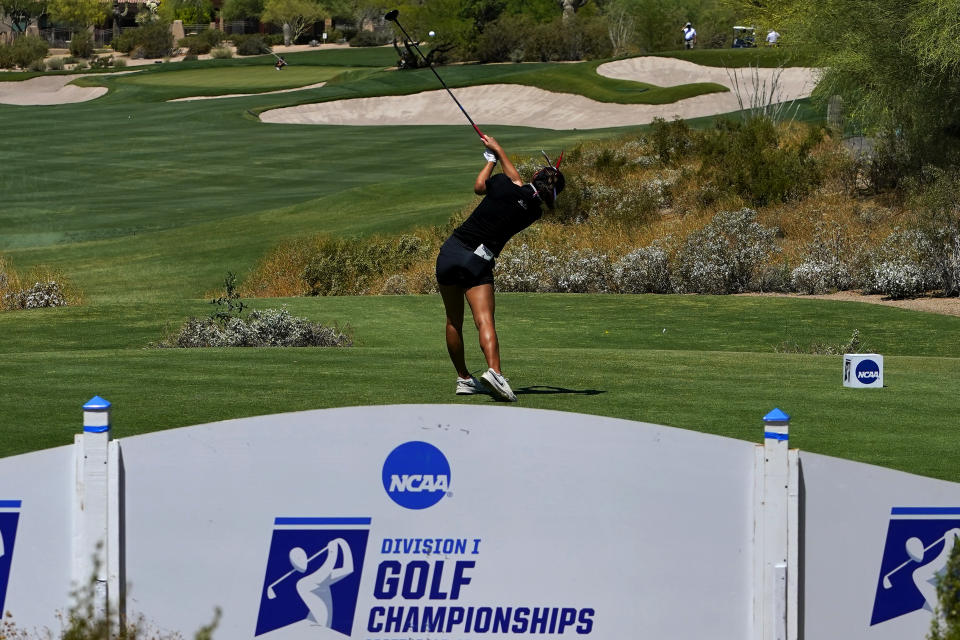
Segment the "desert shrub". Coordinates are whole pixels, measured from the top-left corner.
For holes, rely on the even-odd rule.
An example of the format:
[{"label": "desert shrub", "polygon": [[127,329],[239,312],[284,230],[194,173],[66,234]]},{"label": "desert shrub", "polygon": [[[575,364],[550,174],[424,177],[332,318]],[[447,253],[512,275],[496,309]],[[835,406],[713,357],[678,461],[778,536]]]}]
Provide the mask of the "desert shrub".
[{"label": "desert shrub", "polygon": [[680,159],[693,147],[694,143],[692,131],[684,120],[678,118],[668,121],[661,118],[655,118],[651,124],[647,137],[654,154],[662,164],[671,164]]},{"label": "desert shrub", "polygon": [[89,65],[87,61],[82,59],[78,59],[75,64],[74,69],[77,70],[83,70],[88,69]]},{"label": "desert shrub", "polygon": [[49,50],[49,46],[46,40],[32,34],[18,37],[11,44],[7,45],[9,60],[4,66],[15,66],[25,69],[29,68],[31,64],[38,60],[42,61],[46,56]]},{"label": "desert shrub", "polygon": [[110,67],[114,65],[114,60],[113,56],[93,56],[90,61],[90,65],[91,69],[105,69]]},{"label": "desert shrub", "polygon": [[524,48],[524,59],[528,61],[544,61],[579,60],[609,57],[612,53],[612,47],[603,22],[594,16],[578,15],[571,18],[558,17],[551,22],[535,24],[530,30],[526,38],[527,42]]},{"label": "desert shrub", "polygon": [[11,49],[10,46],[4,43],[0,42],[0,69],[5,68],[11,68],[15,66],[13,62]]},{"label": "desert shrub", "polygon": [[75,57],[80,58],[89,58],[93,55],[94,49],[94,43],[92,34],[86,29],[81,29],[73,32],[69,46],[70,54]]},{"label": "desert shrub", "polygon": [[858,329],[854,329],[849,340],[845,343],[836,344],[816,341],[806,345],[801,345],[794,341],[784,341],[774,346],[774,351],[780,353],[799,353],[817,355],[840,355],[850,353],[863,353],[872,351],[872,348],[864,343]]},{"label": "desert shrub", "polygon": [[131,57],[150,58],[161,58],[170,54],[174,45],[174,40],[168,24],[162,21],[156,21],[147,23],[134,29],[126,30],[113,39],[112,46],[116,51],[131,54]]},{"label": "desert shrub", "polygon": [[310,290],[311,295],[353,295],[367,293],[373,281],[394,272],[406,269],[433,250],[418,237],[413,235],[404,235],[397,238],[372,238],[366,239],[326,237],[319,239],[316,252],[304,270],[303,276]]},{"label": "desert shrub", "polygon": [[791,288],[795,291],[810,294],[821,294],[835,290],[848,290],[854,283],[853,267],[850,263],[850,257],[853,247],[844,227],[837,223],[827,224],[821,222],[817,224],[813,240],[804,247],[804,259],[791,273]]},{"label": "desert shrub", "polygon": [[799,198],[807,194],[821,179],[817,164],[811,152],[822,138],[822,131],[811,127],[809,135],[796,144],[782,144],[776,125],[770,118],[760,116],[753,117],[742,123],[725,120],[720,121],[715,129],[702,137],[699,153],[703,161],[698,174],[700,180],[709,182],[722,192],[734,194],[757,206]]},{"label": "desert shrub", "polygon": [[233,317],[223,323],[211,318],[190,318],[175,334],[156,345],[162,348],[243,347],[348,347],[353,345],[352,337],[336,328],[330,328],[306,319],[292,316],[287,309],[266,309],[251,311],[246,318]]},{"label": "desert shrub", "polygon": [[638,248],[621,257],[613,266],[613,280],[617,291],[623,293],[671,293],[671,287],[669,257],[668,252],[661,243],[655,243],[649,246]]},{"label": "desert shrub", "polygon": [[113,64],[115,68],[120,68],[127,67],[128,63],[125,58],[113,58]]},{"label": "desert shrub", "polygon": [[677,253],[671,268],[675,278],[673,284],[675,290],[682,293],[692,292],[710,294],[737,293],[759,289],[757,276],[761,266],[777,249],[774,243],[776,229],[765,227],[756,221],[756,211],[746,208],[733,212],[720,212],[703,228],[688,235]]},{"label": "desert shrub", "polygon": [[137,43],[137,36],[136,29],[129,29],[120,33],[113,38],[111,42],[111,46],[115,51],[123,53],[130,53],[135,47]]},{"label": "desert shrub", "polygon": [[47,60],[47,68],[52,71],[61,70],[65,69],[65,58],[61,57],[57,57]]},{"label": "desert shrub", "polygon": [[898,230],[889,235],[875,251],[872,268],[867,276],[866,286],[871,292],[887,295],[896,299],[917,296],[937,286],[938,278],[932,258],[934,251],[930,238],[920,230],[914,229]]},{"label": "desert shrub", "polygon": [[960,544],[955,540],[946,565],[939,577],[936,585],[937,595],[937,604],[931,624],[928,640],[960,640]]},{"label": "desert shrub", "polygon": [[39,72],[43,72],[47,70],[46,62],[42,59],[37,59],[30,63],[27,68],[28,71]]},{"label": "desert shrub", "polygon": [[67,301],[60,283],[53,281],[36,282],[28,288],[4,294],[3,307],[11,309],[31,309],[66,306]]},{"label": "desert shrub", "polygon": [[525,243],[513,250],[507,249],[498,257],[496,269],[497,286],[499,290],[523,292],[591,293],[608,293],[613,287],[613,270],[610,259],[605,253],[588,249],[567,251],[556,255],[545,249],[534,250]]},{"label": "desert shrub", "polygon": [[228,59],[233,57],[233,52],[229,47],[225,46],[217,46],[210,51],[212,59]]},{"label": "desert shrub", "polygon": [[524,15],[512,16],[503,15],[496,20],[488,24],[478,38],[476,43],[475,56],[481,62],[522,62],[525,58],[525,53],[531,32],[535,26],[531,19]]},{"label": "desert shrub", "polygon": [[214,46],[201,34],[185,36],[177,41],[177,46],[187,49],[187,53],[195,56],[209,53]]},{"label": "desert shrub", "polygon": [[238,54],[243,56],[250,55],[259,55],[271,52],[271,48],[260,34],[255,34],[243,35],[235,34],[231,36]]},{"label": "desert shrub", "polygon": [[926,237],[929,247],[929,265],[937,287],[941,289],[944,295],[960,295],[960,170],[927,169],[916,179],[907,185],[910,191],[909,201],[915,212],[914,226]]},{"label": "desert shrub", "polygon": [[360,30],[349,41],[349,46],[354,47],[366,47],[379,46],[389,43],[391,37],[386,31],[376,31]]}]

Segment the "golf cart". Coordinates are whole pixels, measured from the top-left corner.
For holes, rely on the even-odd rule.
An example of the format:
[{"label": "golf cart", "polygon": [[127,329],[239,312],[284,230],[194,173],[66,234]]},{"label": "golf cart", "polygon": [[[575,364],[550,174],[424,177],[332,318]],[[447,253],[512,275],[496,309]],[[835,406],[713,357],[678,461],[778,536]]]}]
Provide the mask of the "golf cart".
[{"label": "golf cart", "polygon": [[755,31],[754,27],[742,26],[734,26],[733,28],[734,36],[732,46],[732,48],[752,48],[756,47],[755,35]]}]

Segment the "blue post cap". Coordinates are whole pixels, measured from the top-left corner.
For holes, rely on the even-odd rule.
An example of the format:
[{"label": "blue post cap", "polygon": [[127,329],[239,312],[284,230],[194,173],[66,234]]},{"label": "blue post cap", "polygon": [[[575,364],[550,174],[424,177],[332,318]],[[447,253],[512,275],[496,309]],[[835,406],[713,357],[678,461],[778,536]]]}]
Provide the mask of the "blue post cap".
[{"label": "blue post cap", "polygon": [[87,403],[82,406],[85,411],[103,411],[107,410],[111,407],[111,403],[98,395],[90,399]]},{"label": "blue post cap", "polygon": [[790,416],[782,411],[778,408],[774,409],[762,418],[764,422],[787,422],[790,420]]},{"label": "blue post cap", "polygon": [[765,426],[764,435],[765,440],[770,440],[782,442],[787,442],[789,438],[789,424],[790,416],[779,409],[780,408],[776,408],[763,417]]},{"label": "blue post cap", "polygon": [[105,433],[110,431],[110,411],[111,403],[99,396],[94,396],[83,406],[84,414],[84,432],[91,433]]}]

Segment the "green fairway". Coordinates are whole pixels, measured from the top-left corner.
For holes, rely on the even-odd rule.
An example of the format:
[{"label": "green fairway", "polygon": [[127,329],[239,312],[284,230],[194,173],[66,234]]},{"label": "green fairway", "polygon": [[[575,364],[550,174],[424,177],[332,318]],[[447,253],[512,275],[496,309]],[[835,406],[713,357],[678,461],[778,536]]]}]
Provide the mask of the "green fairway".
[{"label": "green fairway", "polygon": [[[520,406],[598,414],[688,428],[759,442],[762,415],[777,406],[794,416],[791,443],[805,449],[957,481],[960,475],[952,461],[960,454],[960,443],[941,427],[956,403],[949,381],[960,374],[960,319],[861,304],[801,299],[681,296],[506,295],[498,296],[498,318],[506,372],[520,398]],[[143,348],[188,315],[210,313],[209,305],[196,301],[145,309],[140,305],[114,305],[0,314],[5,383],[0,395],[16,428],[6,430],[0,453],[10,454],[69,442],[80,420],[80,405],[96,393],[115,403],[116,436],[250,415],[348,405],[406,403],[491,403],[490,398],[453,396],[454,374],[442,344],[442,306],[437,296],[257,300],[256,307],[287,305],[291,312],[330,324],[351,325],[357,345],[342,349],[246,349],[160,350]],[[841,387],[841,357],[774,353],[774,345],[786,340],[801,343],[844,343],[857,328],[869,346],[886,356],[886,387],[878,390],[852,390]],[[468,362],[477,369],[482,361],[474,338],[468,341]]]},{"label": "green fairway", "polygon": [[[396,59],[392,49],[379,48],[291,53],[289,68],[276,73],[268,57],[154,65],[131,75],[88,75],[82,83],[107,85],[111,92],[93,102],[43,107],[0,106],[6,145],[0,181],[0,252],[22,273],[40,264],[59,269],[84,293],[79,307],[0,313],[1,399],[5,408],[0,456],[69,443],[80,425],[81,404],[97,393],[115,403],[116,437],[191,424],[259,414],[348,405],[403,403],[488,403],[490,398],[453,396],[453,374],[443,344],[441,303],[435,296],[252,300],[254,308],[287,306],[293,314],[352,328],[357,346],[344,349],[162,350],[147,348],[190,317],[212,312],[204,298],[230,270],[242,276],[281,239],[316,233],[367,235],[442,223],[476,199],[471,189],[482,148],[469,126],[352,127],[267,125],[250,115],[267,109],[317,101],[435,90],[438,82],[427,70],[401,73],[383,70]],[[951,462],[960,446],[939,428],[956,403],[947,381],[960,374],[959,319],[860,304],[798,299],[671,296],[513,295],[497,297],[505,370],[520,395],[520,406],[599,414],[660,423],[757,441],[761,434],[760,417],[776,405],[794,416],[793,443],[804,448],[957,481],[960,473]],[[450,86],[516,82],[618,102],[665,100],[670,95],[647,85],[600,79],[594,63],[456,66],[442,69]],[[887,389],[853,392],[842,388],[840,357],[776,353],[776,344],[843,344],[857,328],[869,348],[887,356]],[[626,130],[556,131],[492,125],[489,129],[512,153],[531,156]],[[322,81],[327,86],[293,93],[171,103],[171,97],[260,92]],[[479,368],[480,354],[471,336],[469,362]],[[696,94],[714,87],[674,88]]]},{"label": "green fairway", "polygon": [[189,95],[215,95],[231,92],[257,93],[299,87],[327,81],[348,69],[336,67],[293,66],[279,72],[272,66],[255,66],[194,69],[162,74],[136,74],[117,80],[121,84],[125,83],[158,87],[164,87],[177,91],[181,90],[190,92]]}]

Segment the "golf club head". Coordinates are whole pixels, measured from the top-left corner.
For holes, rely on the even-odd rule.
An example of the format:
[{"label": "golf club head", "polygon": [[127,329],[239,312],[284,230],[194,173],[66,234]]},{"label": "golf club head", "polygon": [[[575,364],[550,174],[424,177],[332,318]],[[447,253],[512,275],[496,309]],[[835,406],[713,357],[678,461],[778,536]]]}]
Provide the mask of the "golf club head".
[{"label": "golf club head", "polygon": [[269,586],[267,590],[267,598],[271,600],[276,598],[276,594],[273,586]]},{"label": "golf club head", "polygon": [[393,9],[385,14],[384,17],[385,20],[393,22],[396,22],[399,13],[399,9]]},{"label": "golf club head", "polygon": [[884,589],[888,589],[892,588],[892,583],[889,577],[890,576],[884,576],[883,581],[883,587]]}]

